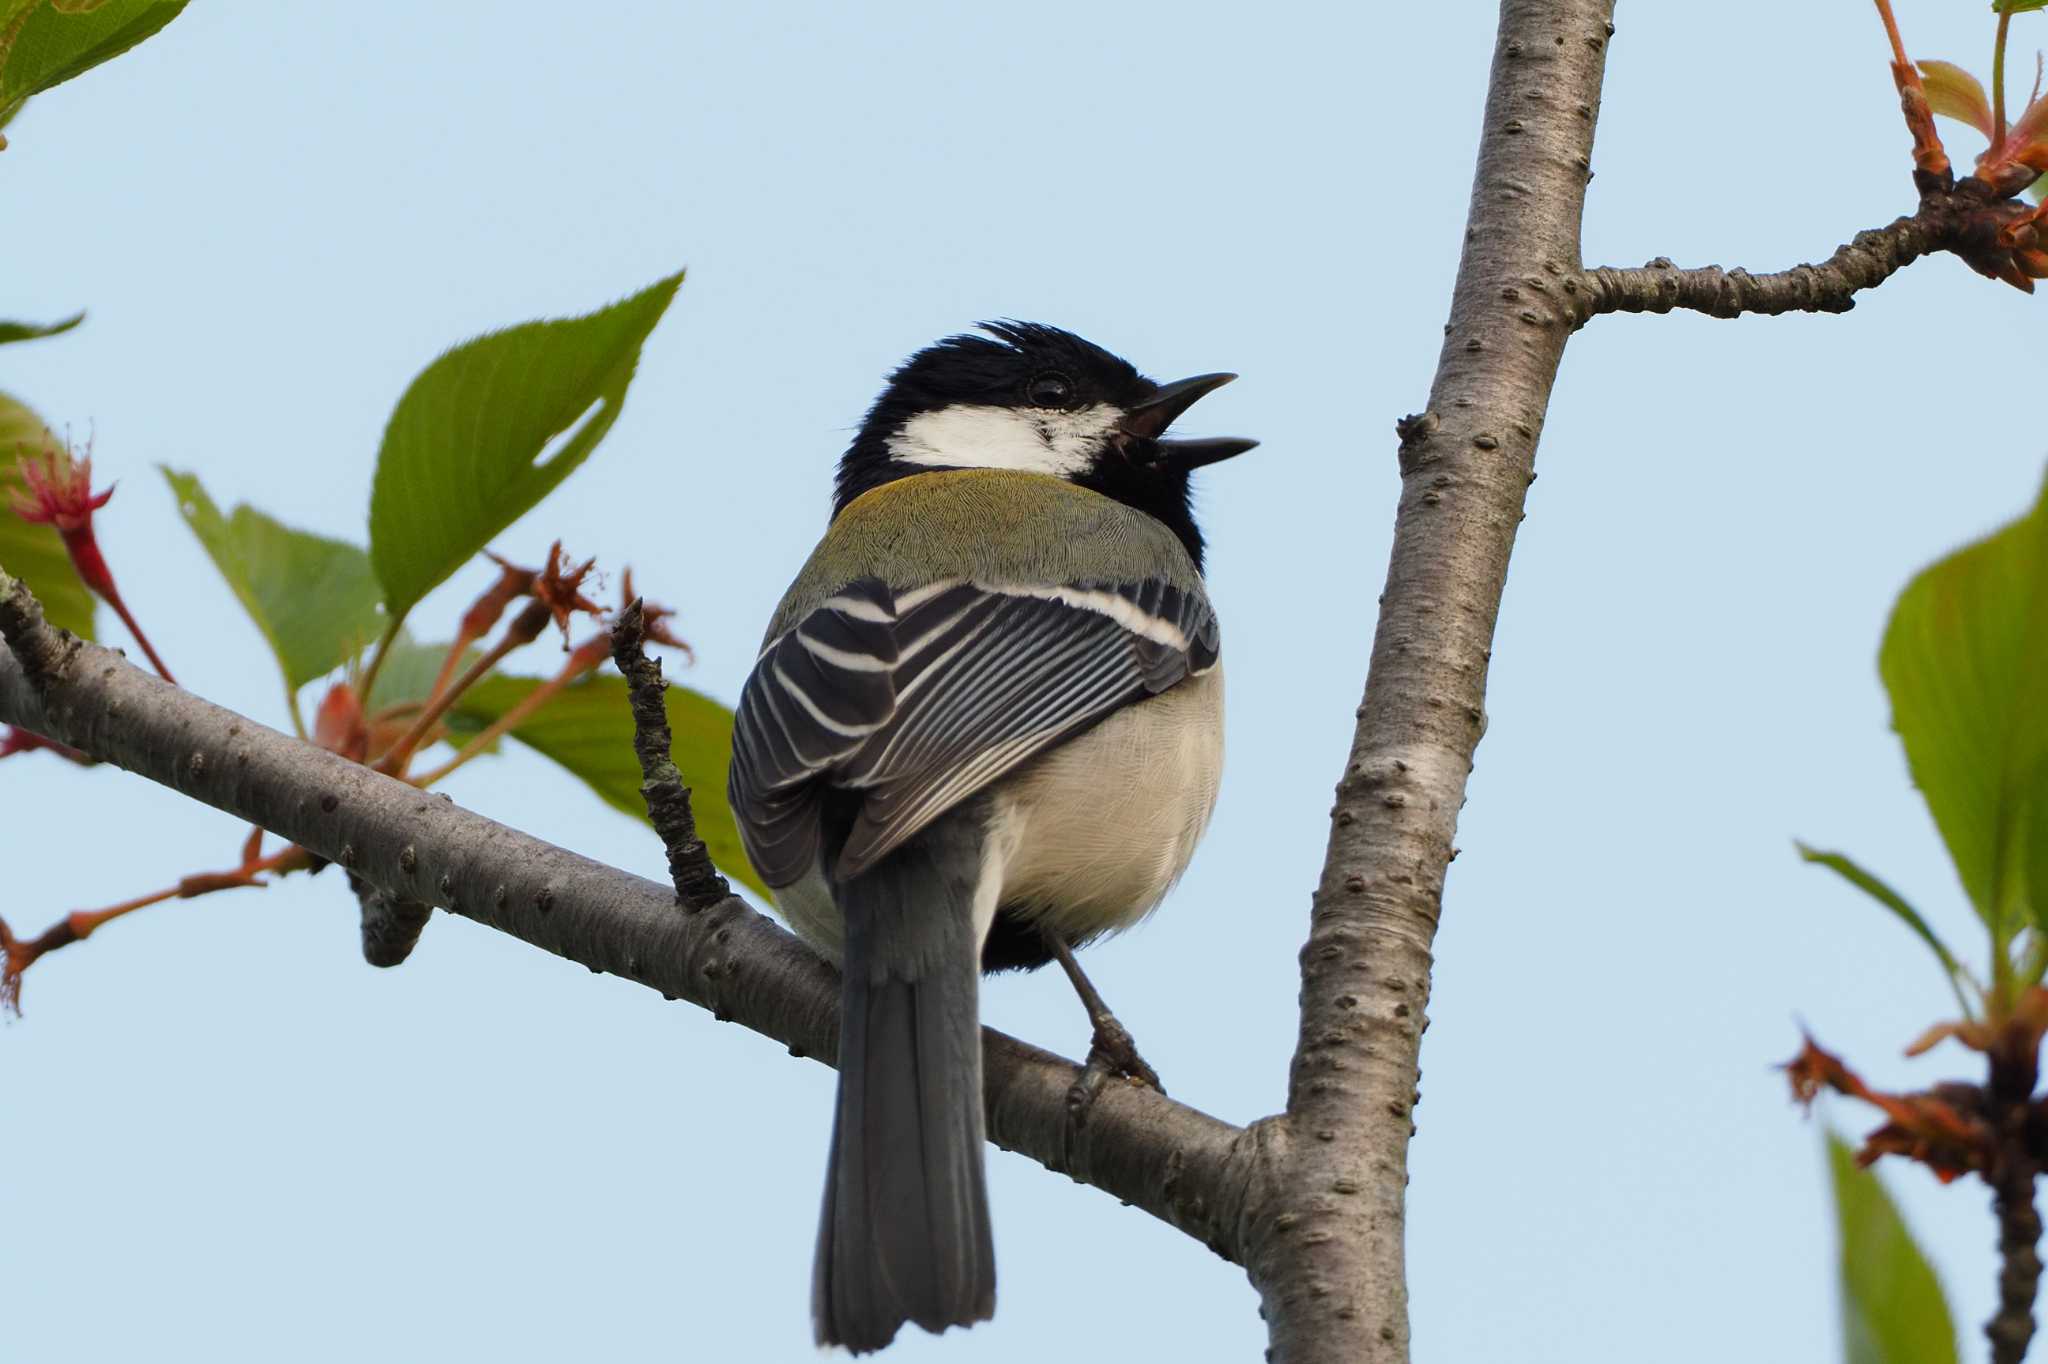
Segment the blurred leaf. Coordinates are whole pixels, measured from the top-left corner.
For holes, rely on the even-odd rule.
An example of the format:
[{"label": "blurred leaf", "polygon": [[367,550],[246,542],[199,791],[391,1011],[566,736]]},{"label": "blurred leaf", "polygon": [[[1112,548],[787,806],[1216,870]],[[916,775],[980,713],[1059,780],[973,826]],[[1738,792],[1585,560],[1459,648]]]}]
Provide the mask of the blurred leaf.
[{"label": "blurred leaf", "polygon": [[1877,1176],[1857,1166],[1853,1147],[1830,1131],[1826,1142],[1837,1215],[1842,1313],[1847,1364],[1956,1364],[1958,1357],[1954,1325],[1938,1279],[1919,1250]]},{"label": "blurred leaf", "polygon": [[1936,821],[1971,900],[2001,945],[2010,939],[2017,913],[2030,907],[2035,924],[2048,924],[2048,884],[2028,892],[2026,864],[2028,846],[2048,839],[2048,510],[2039,502],[2029,515],[1926,569],[1909,584],[1896,603],[1880,653],[1880,668],[1912,773]]},{"label": "blurred leaf", "polygon": [[70,79],[130,49],[163,28],[183,10],[188,0],[0,0],[0,121],[10,116],[28,97]]},{"label": "blurred leaf", "polygon": [[59,535],[52,526],[23,522],[11,509],[15,494],[23,487],[17,471],[20,455],[38,451],[55,440],[38,417],[22,404],[0,392],[0,566],[26,583],[42,606],[47,620],[84,638],[93,638],[97,600],[79,578]]},{"label": "blurred leaf", "polygon": [[240,602],[271,646],[290,692],[340,666],[383,630],[378,593],[366,553],[352,545],[290,528],[243,504],[225,519],[194,475],[162,469],[185,519]]},{"label": "blurred leaf", "polygon": [[[388,649],[366,709],[373,714],[390,706],[423,702],[428,698],[449,650],[447,641],[421,642],[401,628]],[[459,746],[486,726],[489,718],[457,709],[444,716],[442,723]],[[482,649],[473,645],[465,651],[455,676],[481,656]],[[482,750],[488,753],[499,752],[500,745],[494,741]],[[498,674],[488,673],[487,682]]]},{"label": "blurred leaf", "polygon": [[[613,807],[644,820],[647,812],[640,791],[642,777],[633,748],[634,731],[625,679],[611,674],[592,675],[562,691],[512,734],[577,776]],[[691,689],[671,685],[667,693],[668,718],[674,737],[672,755],[690,792],[697,829],[719,869],[767,899],[769,895],[746,858],[724,793],[731,754],[732,711]],[[487,679],[462,697],[455,708],[486,724],[513,707],[542,682],[537,678],[502,675]]]},{"label": "blurred leaf", "polygon": [[1969,124],[1990,138],[1994,130],[1994,120],[1988,96],[1976,78],[1961,67],[1945,61],[1930,60],[1917,62],[1931,111]]},{"label": "blurred leaf", "polygon": [[49,324],[38,324],[9,321],[0,321],[0,344],[43,338],[57,335],[77,327],[84,319],[86,313],[82,311],[58,322]]},{"label": "blurred leaf", "polygon": [[1799,856],[1807,862],[1828,867],[1895,914],[1932,950],[1952,979],[1960,977],[1960,966],[1956,959],[1915,908],[1887,884],[1841,853],[1816,850],[1803,843],[1794,843]]},{"label": "blurred leaf", "polygon": [[523,324],[464,343],[429,364],[400,398],[385,432],[373,483],[370,517],[371,557],[393,616],[401,615],[567,477],[590,454],[617,418],[645,339],[664,313],[682,279],[680,272],[617,304],[581,318]]},{"label": "blurred leaf", "polygon": [[1998,13],[2020,13],[2038,11],[2048,6],[2048,0],[1993,0],[1992,9]]},{"label": "blurred leaf", "polygon": [[[366,708],[372,711],[394,705],[426,700],[448,651],[448,643],[416,641],[402,629],[387,650]],[[472,649],[469,656],[474,657],[479,651]]]}]

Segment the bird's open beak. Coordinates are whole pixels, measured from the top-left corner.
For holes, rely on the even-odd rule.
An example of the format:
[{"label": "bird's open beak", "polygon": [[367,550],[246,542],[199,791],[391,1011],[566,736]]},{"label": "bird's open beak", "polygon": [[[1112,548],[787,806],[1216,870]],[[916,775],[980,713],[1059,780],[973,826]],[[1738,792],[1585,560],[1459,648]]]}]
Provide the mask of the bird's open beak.
[{"label": "bird's open beak", "polygon": [[1201,438],[1166,438],[1161,434],[1196,401],[1238,377],[1231,373],[1212,373],[1159,385],[1152,394],[1127,412],[1121,427],[1127,434],[1151,442],[1159,464],[1185,472],[1223,460],[1256,448],[1257,440],[1231,437]]}]

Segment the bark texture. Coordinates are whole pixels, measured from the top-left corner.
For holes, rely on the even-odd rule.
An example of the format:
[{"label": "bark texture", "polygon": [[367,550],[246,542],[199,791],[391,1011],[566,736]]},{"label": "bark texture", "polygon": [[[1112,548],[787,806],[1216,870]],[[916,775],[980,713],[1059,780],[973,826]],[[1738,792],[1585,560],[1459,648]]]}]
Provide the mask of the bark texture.
[{"label": "bark texture", "polygon": [[731,896],[731,886],[717,870],[696,828],[690,793],[672,759],[673,738],[667,719],[662,663],[644,652],[645,625],[643,603],[637,598],[624,609],[611,629],[611,652],[616,666],[626,679],[635,726],[635,755],[644,776],[641,791],[651,822],[663,842],[678,903],[695,912]]},{"label": "bark texture", "polygon": [[1796,311],[1842,313],[1852,309],[1856,292],[1875,287],[1926,253],[1943,248],[1943,225],[1918,214],[1899,218],[1884,228],[1862,231],[1820,264],[1804,264],[1759,276],[1742,269],[1725,270],[1718,266],[1683,269],[1662,256],[1637,269],[1605,267],[1587,271],[1574,282],[1574,312],[1579,321],[1607,312],[1665,313],[1685,309],[1727,319],[1746,313],[1773,315]]},{"label": "bark texture", "polygon": [[[291,840],[386,894],[460,913],[561,956],[694,1003],[827,1064],[836,1055],[839,988],[836,972],[789,933],[730,894],[697,911],[679,905],[673,889],[579,856],[213,704],[132,667],[120,654],[51,628],[20,583],[0,575],[0,719],[66,743]],[[1250,1141],[1241,1130],[1136,1084],[1108,1084],[1089,1107],[1083,1140],[1075,1140],[1066,1097],[1082,1073],[1073,1063],[989,1029],[984,1034],[990,1139],[1145,1210],[1235,1260]]]},{"label": "bark texture", "polygon": [[1999,1231],[1999,1308],[1984,1328],[1993,1364],[2021,1364],[2037,1329],[2033,1312],[2042,1270],[2038,1249],[2043,1225],[2036,1202],[2036,1185],[2042,1169],[2040,1152],[2043,1142],[2034,1108],[2034,1093],[2039,1077],[2039,1036],[2021,1032],[1991,1049],[1988,1080],[1983,1091],[1983,1106],[1992,1130],[1989,1163],[1982,1173],[1993,1192],[1992,1207]]},{"label": "bark texture", "polygon": [[1582,208],[1613,10],[1611,0],[1508,0],[1503,4],[1460,268],[1427,411],[1399,423],[1402,488],[1389,570],[1353,744],[1337,789],[1327,854],[1302,955],[1301,1025],[1284,1118],[1268,1132],[1243,1242],[1278,1364],[1408,1360],[1409,1339],[1403,1248],[1406,1169],[1444,877],[1475,747],[1484,729],[1484,686],[1505,575],[1554,378],[1573,325]]}]

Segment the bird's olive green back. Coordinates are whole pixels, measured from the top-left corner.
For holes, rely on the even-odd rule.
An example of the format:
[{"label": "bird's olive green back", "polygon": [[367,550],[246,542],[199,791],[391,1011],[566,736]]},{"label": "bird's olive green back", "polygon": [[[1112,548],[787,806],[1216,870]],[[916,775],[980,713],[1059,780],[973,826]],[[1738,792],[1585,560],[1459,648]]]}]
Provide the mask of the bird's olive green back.
[{"label": "bird's olive green back", "polygon": [[768,642],[779,637],[850,581],[875,576],[897,591],[949,579],[971,580],[988,586],[1134,582],[1156,577],[1186,592],[1206,597],[1201,577],[1178,538],[1157,520],[1107,497],[1049,475],[1003,470],[975,469],[918,474],[880,486],[857,498],[837,517],[781,602],[766,633]]}]

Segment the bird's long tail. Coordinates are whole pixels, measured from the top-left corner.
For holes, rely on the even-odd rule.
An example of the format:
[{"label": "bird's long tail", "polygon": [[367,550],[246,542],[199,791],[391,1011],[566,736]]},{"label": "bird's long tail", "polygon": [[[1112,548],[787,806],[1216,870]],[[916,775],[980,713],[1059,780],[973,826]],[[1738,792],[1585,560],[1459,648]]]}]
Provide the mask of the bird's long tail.
[{"label": "bird's long tail", "polygon": [[947,819],[834,892],[846,924],[837,1107],[814,1273],[813,1312],[818,1343],[864,1352],[885,1347],[906,1320],[934,1332],[987,1319],[993,1313],[995,1279],[985,1178],[982,1064],[978,1010],[979,951],[972,909],[980,869],[980,829]]}]

